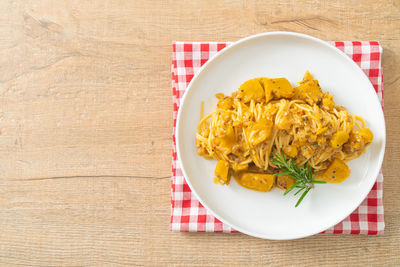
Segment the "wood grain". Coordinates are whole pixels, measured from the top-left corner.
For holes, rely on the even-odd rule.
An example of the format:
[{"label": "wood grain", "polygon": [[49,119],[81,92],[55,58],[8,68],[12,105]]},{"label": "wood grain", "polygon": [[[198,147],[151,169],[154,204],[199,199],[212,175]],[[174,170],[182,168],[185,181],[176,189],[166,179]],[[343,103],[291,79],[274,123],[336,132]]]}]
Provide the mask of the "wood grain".
[{"label": "wood grain", "polygon": [[[0,264],[4,266],[119,266],[256,265],[293,266],[400,266],[400,222],[399,199],[400,117],[400,73],[400,1],[353,0],[325,1],[306,0],[292,1],[48,1],[35,0],[18,1],[0,0],[0,156]],[[384,197],[386,230],[384,236],[319,235],[295,241],[274,241],[262,240],[239,234],[220,234],[174,233],[169,231],[172,115],[170,69],[172,40],[205,41],[233,41],[252,34],[277,30],[302,32],[327,40],[379,40],[384,48],[383,57],[387,146],[384,164]]]}]

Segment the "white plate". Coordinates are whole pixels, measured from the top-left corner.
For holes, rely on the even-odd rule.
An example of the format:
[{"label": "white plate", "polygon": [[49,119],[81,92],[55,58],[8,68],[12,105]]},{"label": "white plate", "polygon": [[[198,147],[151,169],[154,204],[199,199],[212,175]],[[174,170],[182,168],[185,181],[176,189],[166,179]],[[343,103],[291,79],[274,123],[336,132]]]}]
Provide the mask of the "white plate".
[{"label": "white plate", "polygon": [[[177,132],[177,146],[178,156],[182,163],[183,172],[190,187],[203,205],[224,223],[243,233],[257,237],[271,239],[292,239],[305,237],[321,232],[338,223],[356,209],[372,188],[382,164],[385,144],[385,125],[382,109],[376,94],[369,80],[360,68],[347,56],[339,50],[316,38],[302,34],[285,32],[271,32],[248,37],[230,45],[206,63],[196,75],[188,86],[178,113]],[[291,194],[283,197],[283,191],[277,189],[267,193],[261,193],[241,187],[233,180],[229,186],[217,185],[213,183],[215,160],[206,160],[196,154],[195,135],[200,115],[200,102],[205,101],[205,114],[213,111],[216,104],[215,94],[221,92],[229,95],[245,81],[255,77],[286,77],[293,84],[301,79],[306,70],[310,71],[319,82],[323,90],[334,94],[335,102],[348,108],[349,112],[359,115],[366,119],[367,125],[374,133],[374,140],[361,157],[350,162],[351,175],[345,182],[338,184],[317,185],[306,197],[298,208],[293,207],[298,199]]]}]

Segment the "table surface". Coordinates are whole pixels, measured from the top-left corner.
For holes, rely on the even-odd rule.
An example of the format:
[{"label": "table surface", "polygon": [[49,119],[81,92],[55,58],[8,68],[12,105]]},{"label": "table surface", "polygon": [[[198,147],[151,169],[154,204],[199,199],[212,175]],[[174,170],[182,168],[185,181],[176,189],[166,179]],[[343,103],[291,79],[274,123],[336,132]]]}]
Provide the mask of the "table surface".
[{"label": "table surface", "polygon": [[[398,182],[400,169],[400,90],[400,0],[319,1],[312,0],[284,1],[16,1],[3,0],[0,4],[0,173],[0,265],[60,266],[103,265],[228,265],[262,264],[308,266],[366,265],[400,266],[400,203]],[[383,168],[386,233],[382,236],[346,235],[319,235],[294,241],[271,241],[258,239],[241,234],[179,233],[169,231],[172,115],[171,66],[172,41],[234,41],[249,35],[275,30],[303,32],[326,40],[379,40],[384,48],[383,58],[387,144]]]}]

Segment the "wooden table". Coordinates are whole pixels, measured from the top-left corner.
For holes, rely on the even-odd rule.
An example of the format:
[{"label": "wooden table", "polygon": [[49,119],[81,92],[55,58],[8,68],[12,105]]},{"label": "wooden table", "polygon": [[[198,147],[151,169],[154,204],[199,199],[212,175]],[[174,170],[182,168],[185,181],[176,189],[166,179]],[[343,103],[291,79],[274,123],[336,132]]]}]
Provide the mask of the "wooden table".
[{"label": "wooden table", "polygon": [[[399,195],[400,123],[400,2],[371,0],[347,1],[253,1],[11,1],[2,0],[0,5],[0,174],[0,261],[4,266],[17,265],[43,266],[132,265],[174,266],[193,265],[287,265],[322,266],[355,265],[400,266],[400,200]],[[174,233],[169,231],[171,158],[172,108],[170,64],[173,40],[204,41],[234,41],[251,34],[277,30],[302,32],[327,40],[379,40],[384,48],[383,65],[384,69],[385,113],[387,125],[387,145],[384,166],[384,198],[386,230],[383,236],[318,235],[300,240],[278,242],[258,239],[241,234]]]}]

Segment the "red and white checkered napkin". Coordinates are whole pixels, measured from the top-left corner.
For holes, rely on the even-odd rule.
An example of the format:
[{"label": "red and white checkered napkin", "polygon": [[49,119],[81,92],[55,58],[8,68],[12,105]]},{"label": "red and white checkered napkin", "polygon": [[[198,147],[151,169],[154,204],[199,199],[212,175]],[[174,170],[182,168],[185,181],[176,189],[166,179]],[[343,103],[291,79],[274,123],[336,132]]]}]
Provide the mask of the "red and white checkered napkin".
[{"label": "red and white checkered napkin", "polygon": [[[181,169],[181,165],[177,157],[175,134],[177,115],[181,99],[189,83],[195,74],[204,63],[218,52],[230,44],[225,42],[218,43],[214,42],[201,43],[197,42],[173,42],[172,68],[173,110],[174,123],[173,134],[172,189],[171,192],[171,202],[172,206],[171,219],[171,230],[175,231],[190,232],[235,232],[237,231],[221,222],[202,206],[190,189],[186,182]],[[384,214],[382,197],[383,191],[382,192],[383,177],[382,172],[380,172],[376,182],[368,196],[356,210],[349,216],[341,222],[323,233],[346,234],[367,234],[372,235],[383,234],[384,230]],[[330,42],[328,43],[340,49],[355,61],[361,68],[369,78],[374,87],[383,107],[382,67],[381,62],[382,49],[378,42],[365,42]]]}]

